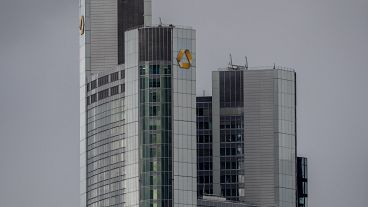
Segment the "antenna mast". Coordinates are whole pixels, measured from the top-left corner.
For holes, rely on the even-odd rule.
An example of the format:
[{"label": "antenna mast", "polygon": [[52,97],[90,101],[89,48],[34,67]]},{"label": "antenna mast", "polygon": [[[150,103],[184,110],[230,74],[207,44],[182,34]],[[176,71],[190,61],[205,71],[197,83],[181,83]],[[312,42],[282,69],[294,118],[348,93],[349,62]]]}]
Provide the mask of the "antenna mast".
[{"label": "antenna mast", "polygon": [[245,65],[245,69],[248,70],[248,60],[246,55],[245,58],[246,62]]}]

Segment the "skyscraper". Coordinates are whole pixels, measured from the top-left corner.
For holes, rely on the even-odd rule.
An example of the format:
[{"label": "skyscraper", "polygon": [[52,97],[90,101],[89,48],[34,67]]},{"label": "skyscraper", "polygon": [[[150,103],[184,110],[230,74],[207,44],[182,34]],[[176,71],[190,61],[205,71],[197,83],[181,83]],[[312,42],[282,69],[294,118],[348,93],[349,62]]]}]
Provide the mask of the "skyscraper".
[{"label": "skyscraper", "polygon": [[170,25],[151,26],[151,0],[108,0],[104,1],[86,0],[80,2],[80,35],[81,64],[80,69],[81,119],[80,123],[81,169],[81,207],[92,206],[196,206],[197,202],[196,165],[196,120],[195,107],[196,51],[195,31],[190,28],[181,28]]},{"label": "skyscraper", "polygon": [[[129,27],[151,24],[151,4],[150,0],[106,0],[102,1],[96,0],[79,0],[80,22],[80,174],[80,206],[87,206],[87,195],[90,185],[87,176],[87,166],[92,163],[87,163],[88,157],[88,134],[87,123],[90,119],[87,115],[87,82],[90,81],[89,86],[89,90],[94,90],[98,87],[102,90],[102,83],[109,82],[109,71],[114,70],[124,69],[123,65],[118,67],[118,63],[123,63],[122,56],[124,56],[125,47],[124,32]],[[97,94],[92,94],[88,101],[97,101]],[[106,96],[106,88],[104,92],[99,91],[101,97]],[[97,80],[91,81],[91,80],[98,77],[101,85],[98,85]],[[129,11],[133,14],[129,16],[127,11]],[[112,143],[105,147],[111,147]]]},{"label": "skyscraper", "polygon": [[[296,113],[295,72],[291,70],[277,69],[248,69],[243,66],[231,65],[227,68],[212,72],[212,97],[198,97],[197,109],[198,151],[199,156],[210,152],[211,160],[198,156],[198,177],[207,176],[214,181],[208,185],[205,181],[199,180],[198,189],[199,196],[210,193],[232,200],[241,201],[259,206],[271,206],[294,207],[296,198],[296,129],[295,124]],[[208,129],[212,131],[206,144],[202,143],[205,138],[202,134]],[[212,173],[207,173],[201,169],[206,163],[210,163]],[[211,111],[212,115],[205,115],[204,101],[208,107],[212,104]],[[208,122],[204,125],[200,122]]]}]

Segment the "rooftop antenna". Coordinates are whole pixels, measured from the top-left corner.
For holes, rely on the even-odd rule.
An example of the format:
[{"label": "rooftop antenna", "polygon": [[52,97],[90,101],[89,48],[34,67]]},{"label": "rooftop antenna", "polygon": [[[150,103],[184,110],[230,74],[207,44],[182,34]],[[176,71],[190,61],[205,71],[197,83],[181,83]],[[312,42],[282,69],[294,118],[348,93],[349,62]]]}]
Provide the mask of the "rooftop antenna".
[{"label": "rooftop antenna", "polygon": [[161,26],[162,25],[162,21],[161,17],[159,17],[160,25]]},{"label": "rooftop antenna", "polygon": [[274,69],[276,69],[275,62],[273,68]]},{"label": "rooftop antenna", "polygon": [[229,64],[231,65],[229,66],[233,66],[232,56],[230,52],[229,56],[230,60]]},{"label": "rooftop antenna", "polygon": [[245,58],[246,62],[245,65],[245,69],[248,70],[248,60],[246,55]]}]

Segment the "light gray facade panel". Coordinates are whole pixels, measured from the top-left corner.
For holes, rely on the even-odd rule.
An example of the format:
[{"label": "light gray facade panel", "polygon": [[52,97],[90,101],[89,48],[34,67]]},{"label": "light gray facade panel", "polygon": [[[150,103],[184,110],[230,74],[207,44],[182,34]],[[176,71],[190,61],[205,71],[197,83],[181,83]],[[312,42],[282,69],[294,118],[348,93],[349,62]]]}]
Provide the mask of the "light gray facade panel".
[{"label": "light gray facade panel", "polygon": [[213,72],[212,75],[212,122],[213,126],[212,133],[213,138],[212,143],[212,148],[213,156],[212,160],[213,166],[213,194],[219,196],[221,195],[220,176],[220,170],[221,172],[220,163],[221,163],[220,158],[220,118],[221,114],[220,105],[220,90],[219,73],[217,72]]},{"label": "light gray facade panel", "polygon": [[[173,170],[174,176],[173,185],[173,207],[180,206],[197,206],[197,152],[196,137],[197,133],[196,128],[196,103],[195,78],[196,64],[195,59],[196,55],[195,46],[195,32],[193,29],[185,28],[173,28],[172,58],[173,66],[173,120],[174,124],[173,129],[173,151],[174,155],[173,164]],[[188,49],[192,55],[193,58],[192,63],[189,69],[185,69],[180,67],[176,59],[180,50],[185,50]]]},{"label": "light gray facade panel", "polygon": [[[286,124],[280,124],[285,117],[291,121],[295,119],[295,107],[290,100],[288,107],[280,111],[279,103],[285,104],[284,98],[291,99],[296,95],[292,94],[286,96],[283,92],[290,92],[292,84],[284,83],[286,81],[294,81],[292,78],[294,72],[290,71],[272,70],[250,70],[245,72],[244,78],[245,120],[246,125],[245,130],[246,172],[245,184],[246,188],[245,196],[245,200],[260,206],[295,206],[295,198],[290,194],[295,194],[295,188],[291,186],[295,183],[295,164],[293,164],[295,155],[295,147],[288,150],[280,146],[280,131],[293,134],[294,129],[283,126]],[[286,179],[290,180],[291,185],[288,185],[286,191],[283,187]],[[290,136],[288,143],[295,143],[295,136]],[[277,86],[282,85],[282,92]],[[288,200],[283,200],[287,195],[289,196]],[[291,160],[282,160],[285,157]],[[289,126],[296,126],[292,124]]]},{"label": "light gray facade panel", "polygon": [[102,1],[98,0],[85,0],[89,2],[87,5],[90,7],[86,8],[89,12],[89,16],[85,17],[88,26],[86,28],[86,36],[89,36],[90,42],[90,60],[91,64],[89,70],[94,73],[101,72],[101,71],[113,69],[118,63],[117,54],[118,54],[117,33],[118,29],[117,24],[117,0],[106,0]]},{"label": "light gray facade panel", "polygon": [[[274,102],[273,98],[273,71],[245,71],[244,76],[244,95],[245,125],[245,201],[253,203],[262,206],[276,206],[275,189],[276,184],[275,167],[276,166],[275,159],[276,152],[274,135],[273,130],[274,126],[273,119],[273,106]],[[259,113],[264,113],[265,108],[271,112],[268,117],[261,117]],[[269,133],[266,133],[265,128],[269,128]],[[266,121],[270,122],[267,124],[264,122]],[[265,150],[260,151],[261,148]]]}]

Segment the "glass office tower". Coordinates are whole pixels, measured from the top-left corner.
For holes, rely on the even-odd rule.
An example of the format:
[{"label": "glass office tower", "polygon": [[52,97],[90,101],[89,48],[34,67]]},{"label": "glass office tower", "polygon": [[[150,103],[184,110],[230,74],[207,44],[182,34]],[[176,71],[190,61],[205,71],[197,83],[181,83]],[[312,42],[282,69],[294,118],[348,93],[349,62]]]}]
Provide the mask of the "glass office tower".
[{"label": "glass office tower", "polygon": [[263,70],[248,70],[244,71],[244,98],[245,120],[245,201],[261,206],[269,206],[292,207],[296,206],[296,103],[296,75],[293,70],[277,69],[267,69]]},{"label": "glass office tower", "polygon": [[[123,88],[116,89],[116,85],[114,89],[109,89],[110,84],[121,81],[111,77],[112,73],[123,71],[124,65],[117,65],[124,63],[125,42],[124,37],[125,32],[128,28],[151,24],[151,0],[79,0],[80,22],[80,174],[80,206],[98,206],[101,204],[91,203],[93,201],[87,198],[87,194],[91,192],[91,186],[94,181],[88,180],[88,175],[92,179],[98,179],[93,174],[99,171],[90,172],[91,165],[98,165],[96,158],[92,158],[95,154],[96,149],[93,147],[106,147],[106,149],[112,147],[112,143],[107,144],[108,139],[112,142],[118,141],[114,138],[108,138],[116,135],[98,131],[107,128],[116,128],[108,123],[114,120],[108,120],[108,113],[112,117],[116,110],[114,103],[104,103],[111,98],[104,99],[105,97],[112,96],[121,96],[114,93],[118,90],[120,94]],[[94,116],[98,117],[103,116],[105,126],[101,126],[95,129],[100,123],[92,117]],[[96,143],[90,138],[92,136],[105,136],[104,141]],[[115,171],[101,171],[101,176],[107,176],[107,174],[115,174]],[[98,185],[103,184],[107,188],[106,181],[99,178]],[[120,138],[124,131],[119,130]],[[93,114],[103,110],[102,114]],[[102,78],[101,83],[95,78]],[[108,84],[101,84],[107,80]],[[90,134],[95,130],[96,134]],[[115,202],[113,197],[111,202]],[[88,83],[90,88],[87,88]],[[123,97],[118,98],[123,100]]]},{"label": "glass office tower", "polygon": [[213,127],[213,143],[212,143],[214,155],[213,160],[213,166],[214,170],[213,174],[214,186],[214,192],[216,195],[220,195],[230,200],[240,201],[244,196],[244,113],[244,91],[243,87],[244,83],[244,70],[232,70],[227,70],[215,71],[212,73],[213,103],[212,115]]},{"label": "glass office tower", "polygon": [[81,196],[81,206],[183,206],[196,206],[197,202],[196,144],[195,67],[195,31],[189,28],[180,28],[162,25],[157,27],[145,26],[125,32],[125,64],[117,66],[113,69],[95,73],[86,78],[86,110],[85,141],[82,146],[81,167],[86,167],[81,172],[81,176],[85,196]]},{"label": "glass office tower", "polygon": [[[212,182],[210,186],[214,195],[225,197],[229,200],[241,201],[259,206],[267,206],[292,207],[296,206],[296,132],[295,122],[296,114],[295,72],[291,70],[277,69],[247,69],[243,66],[236,66],[232,65],[227,68],[212,72],[212,114],[207,122],[212,124],[212,139],[203,147],[199,136],[204,130],[198,127],[198,154],[204,154],[205,150],[212,153]],[[199,170],[198,177],[202,176],[206,173],[199,168],[205,165],[206,160],[199,156],[198,161]],[[206,97],[198,97],[197,111],[203,110],[203,101]],[[197,114],[198,126],[203,118],[202,114]],[[199,181],[198,187],[204,188],[205,182]],[[209,145],[213,149],[206,149]],[[199,193],[200,196],[206,193]]]},{"label": "glass office tower", "polygon": [[190,28],[179,28],[171,25],[151,27],[151,0],[80,0],[80,153],[80,203],[80,207],[117,206],[197,206],[196,163],[196,109],[195,102],[196,50],[195,31]]},{"label": "glass office tower", "polygon": [[[196,206],[197,201],[196,180],[196,137],[195,74],[195,31],[189,28],[179,28],[172,26],[161,26],[154,27],[143,27],[126,32],[125,69],[126,73],[125,112],[125,126],[127,146],[126,151],[126,172],[125,177],[128,188],[126,192],[127,198],[125,206]],[[184,50],[185,56],[180,55]]]},{"label": "glass office tower", "polygon": [[120,66],[113,70],[99,73],[93,75],[87,79],[87,95],[86,99],[87,107],[87,128],[86,153],[86,175],[80,175],[86,177],[86,206],[90,206],[94,207],[101,206],[122,206],[124,201],[124,190],[125,192],[124,177],[125,171],[124,164],[124,160],[126,144],[124,140],[124,97],[125,83],[124,69]]}]

